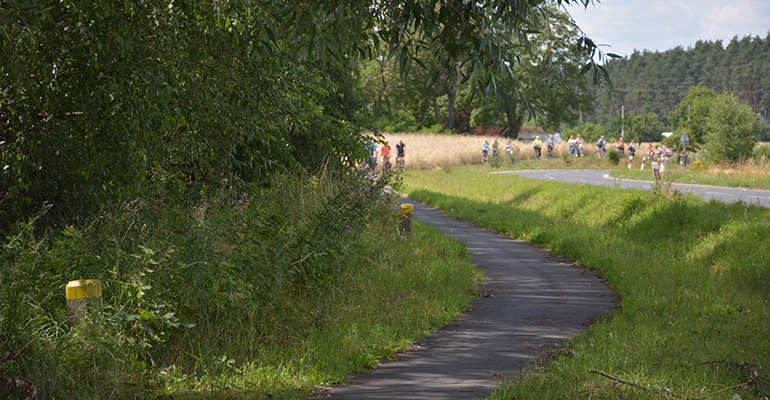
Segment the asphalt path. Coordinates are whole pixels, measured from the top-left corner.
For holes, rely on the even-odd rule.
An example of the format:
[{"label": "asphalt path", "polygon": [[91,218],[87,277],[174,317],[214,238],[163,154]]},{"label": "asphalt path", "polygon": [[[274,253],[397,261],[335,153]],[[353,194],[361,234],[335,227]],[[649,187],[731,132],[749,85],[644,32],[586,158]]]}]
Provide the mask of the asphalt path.
[{"label": "asphalt path", "polygon": [[[498,173],[505,174],[514,174],[531,178],[547,180],[553,180],[570,183],[612,186],[623,188],[652,189],[655,182],[623,179],[617,179],[610,177],[608,171],[588,170],[528,170],[524,171],[504,171]],[[692,193],[708,201],[714,200],[726,203],[740,202],[770,208],[770,191],[700,185],[672,183],[672,187],[680,191]]]},{"label": "asphalt path", "polygon": [[415,208],[415,223],[428,223],[465,244],[473,262],[485,272],[485,278],[481,285],[481,297],[473,301],[468,311],[432,334],[394,361],[387,361],[368,373],[353,375],[351,384],[335,385],[327,394],[334,399],[484,399],[503,377],[516,378],[545,352],[558,350],[558,344],[577,335],[599,316],[613,312],[617,298],[596,273],[573,266],[569,261],[552,255],[544,250],[445,216],[441,211],[411,201]]}]

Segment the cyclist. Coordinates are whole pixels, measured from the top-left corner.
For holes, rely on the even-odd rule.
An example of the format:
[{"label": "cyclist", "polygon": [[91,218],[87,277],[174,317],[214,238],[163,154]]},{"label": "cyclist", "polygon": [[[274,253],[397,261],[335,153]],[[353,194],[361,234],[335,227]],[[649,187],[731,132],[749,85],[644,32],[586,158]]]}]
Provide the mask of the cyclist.
[{"label": "cyclist", "polygon": [[576,156],[576,140],[573,135],[570,135],[570,136],[567,142],[569,146],[569,152],[570,156]]},{"label": "cyclist", "polygon": [[553,135],[549,135],[549,137],[546,141],[547,153],[547,157],[548,159],[552,159],[553,155],[553,151],[555,144],[553,137]]},{"label": "cyclist", "polygon": [[581,157],[583,157],[583,147],[584,141],[581,135],[578,135],[576,140],[575,141],[577,152],[576,154]]},{"label": "cyclist", "polygon": [[636,150],[636,145],[634,141],[632,140],[629,145],[629,156],[634,158]]},{"label": "cyclist", "polygon": [[597,155],[600,157],[604,157],[606,153],[606,140],[603,134],[597,143],[598,153]]},{"label": "cyclist", "polygon": [[539,136],[536,136],[534,142],[533,146],[534,148],[536,159],[540,159],[541,157],[541,152],[542,144],[541,140]]},{"label": "cyclist", "polygon": [[514,151],[513,149],[513,145],[511,140],[508,140],[506,144],[506,152],[510,155],[508,156],[512,156]]},{"label": "cyclist", "polygon": [[381,149],[381,153],[383,164],[383,173],[387,173],[391,166],[390,159],[390,152],[391,148],[388,143],[389,142],[385,141]]},{"label": "cyclist", "polygon": [[397,155],[396,159],[398,167],[403,168],[405,156],[405,144],[404,144],[402,139],[399,139],[398,143],[396,145],[396,151]]},{"label": "cyclist", "polygon": [[498,152],[499,147],[499,143],[497,139],[495,139],[492,145],[492,148],[493,158],[497,158],[499,154],[499,150]]},{"label": "cyclist", "polygon": [[486,164],[488,159],[489,146],[488,139],[487,141],[485,138],[484,143],[482,146],[482,163],[485,164]]},{"label": "cyclist", "polygon": [[623,138],[622,137],[618,139],[618,140],[616,148],[617,148],[620,154],[620,157],[623,158],[625,157],[625,143]]}]

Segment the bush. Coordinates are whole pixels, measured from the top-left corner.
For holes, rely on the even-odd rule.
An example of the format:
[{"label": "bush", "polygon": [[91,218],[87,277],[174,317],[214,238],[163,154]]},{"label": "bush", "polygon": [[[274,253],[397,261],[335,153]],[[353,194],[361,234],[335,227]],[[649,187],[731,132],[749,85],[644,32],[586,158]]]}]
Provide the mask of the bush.
[{"label": "bush", "polygon": [[617,150],[613,149],[609,149],[607,153],[607,157],[608,161],[614,165],[618,165],[620,161],[620,154]]},{"label": "bush", "polygon": [[706,125],[707,132],[705,145],[706,157],[711,161],[724,160],[728,162],[735,162],[744,160],[750,156],[755,147],[761,128],[756,115],[748,105],[740,103],[738,99],[730,95],[718,95],[713,103]]},{"label": "bush", "polygon": [[[0,270],[0,353],[20,351],[14,361],[0,365],[0,378],[20,377],[35,383],[42,397],[79,398],[148,398],[169,383],[158,381],[158,369],[173,366],[179,376],[165,375],[169,379],[182,379],[186,376],[207,376],[256,352],[273,333],[283,330],[276,315],[303,318],[288,299],[335,291],[355,269],[369,267],[384,236],[393,234],[382,225],[395,225],[385,179],[371,183],[356,176],[320,179],[285,177],[273,180],[271,185],[219,191],[189,208],[175,202],[140,199],[104,208],[98,217],[59,232],[36,232],[34,220],[16,225],[2,246]],[[62,288],[67,281],[90,278],[102,279],[104,309],[101,316],[70,330],[66,322]],[[295,340],[281,333],[280,340]]]},{"label": "bush", "polygon": [[752,153],[752,157],[755,161],[759,163],[766,162],[770,161],[770,145],[764,144],[759,144],[754,148]]},{"label": "bush", "polygon": [[699,159],[695,159],[690,165],[690,169],[695,171],[702,170],[704,167],[703,162]]}]

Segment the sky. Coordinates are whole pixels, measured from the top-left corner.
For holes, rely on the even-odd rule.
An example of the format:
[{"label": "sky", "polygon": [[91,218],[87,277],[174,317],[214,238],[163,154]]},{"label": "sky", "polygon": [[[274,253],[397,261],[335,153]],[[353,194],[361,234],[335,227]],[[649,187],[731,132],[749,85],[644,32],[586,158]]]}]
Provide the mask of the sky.
[{"label": "sky", "polygon": [[680,45],[684,49],[693,47],[698,40],[714,41],[721,39],[725,47],[733,37],[756,36],[766,38],[770,29],[770,0],[603,0],[599,2],[595,1],[585,11],[582,6],[566,7],[583,32],[598,44],[611,45],[601,47],[602,52],[628,56],[635,50],[665,51]]}]

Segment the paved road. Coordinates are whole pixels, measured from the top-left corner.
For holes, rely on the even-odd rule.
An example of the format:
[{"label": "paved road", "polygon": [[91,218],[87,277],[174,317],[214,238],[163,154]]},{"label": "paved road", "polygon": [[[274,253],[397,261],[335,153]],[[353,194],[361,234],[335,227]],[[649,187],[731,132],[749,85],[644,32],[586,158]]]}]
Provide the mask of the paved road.
[{"label": "paved road", "polygon": [[429,223],[464,243],[472,256],[472,261],[484,270],[486,277],[480,290],[487,295],[473,301],[470,310],[425,339],[417,348],[399,356],[398,360],[385,362],[370,373],[354,375],[351,384],[336,386],[328,393],[334,399],[483,399],[503,376],[515,377],[547,349],[583,331],[594,318],[613,311],[617,297],[597,274],[573,266],[566,260],[557,258],[546,251],[447,217],[440,211],[412,202],[415,207],[415,223]]},{"label": "paved road", "polygon": [[[625,188],[652,189],[654,182],[610,178],[608,171],[586,170],[528,170],[526,171],[505,171],[499,173],[506,174],[514,174],[537,179],[552,180],[573,183],[580,183],[596,185],[607,185]],[[674,183],[673,187],[679,190],[692,193],[706,200],[715,200],[727,203],[742,202],[770,208],[770,191],[743,189],[701,185],[679,184]]]}]

